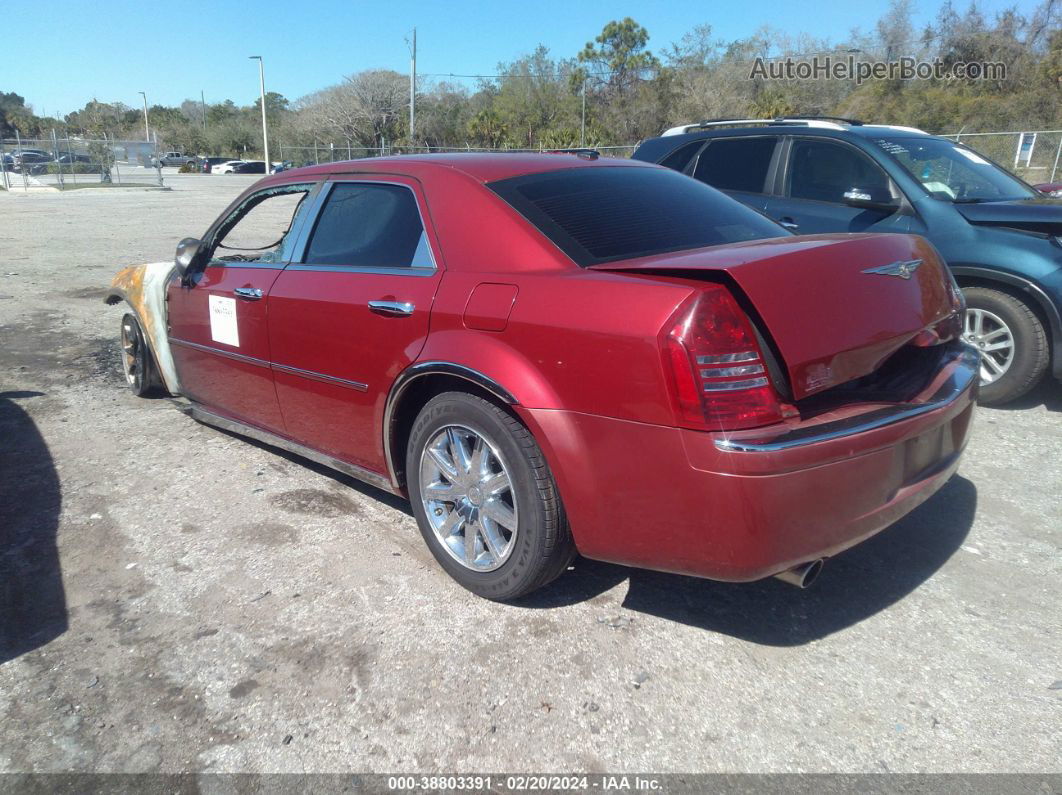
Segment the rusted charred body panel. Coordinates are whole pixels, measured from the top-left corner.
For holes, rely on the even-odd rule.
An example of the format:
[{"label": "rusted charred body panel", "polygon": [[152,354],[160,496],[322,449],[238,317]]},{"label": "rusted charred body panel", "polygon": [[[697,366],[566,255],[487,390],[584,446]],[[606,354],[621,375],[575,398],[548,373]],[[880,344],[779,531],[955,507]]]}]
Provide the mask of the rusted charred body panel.
[{"label": "rusted charred body panel", "polygon": [[171,353],[167,331],[166,302],[166,288],[175,268],[174,262],[170,261],[131,266],[122,269],[115,276],[104,302],[111,305],[124,301],[134,311],[148,340],[166,388],[173,395],[181,394],[180,384]]}]

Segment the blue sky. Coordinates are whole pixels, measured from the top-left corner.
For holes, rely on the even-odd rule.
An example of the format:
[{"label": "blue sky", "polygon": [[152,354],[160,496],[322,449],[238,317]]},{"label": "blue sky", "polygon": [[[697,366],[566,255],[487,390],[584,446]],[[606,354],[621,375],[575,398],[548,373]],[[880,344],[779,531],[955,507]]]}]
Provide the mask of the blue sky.
[{"label": "blue sky", "polygon": [[[9,4],[3,15],[6,33],[0,55],[0,91],[17,91],[41,114],[56,115],[78,109],[90,98],[140,106],[139,91],[145,91],[151,104],[175,104],[204,92],[208,103],[230,98],[242,105],[258,96],[258,66],[246,56],[258,54],[265,56],[267,88],[293,99],[339,81],[340,76],[372,67],[407,71],[409,54],[404,39],[415,24],[418,30],[418,73],[494,73],[498,61],[508,61],[544,43],[555,57],[571,57],[610,20],[631,16],[650,31],[650,49],[660,51],[698,24],[709,23],[718,39],[731,40],[746,37],[764,23],[792,34],[802,32],[837,40],[856,27],[869,32],[887,4],[831,0],[786,3],[712,2],[705,0],[564,0],[415,2],[411,0],[307,0],[301,3],[277,0],[221,0],[212,3],[171,0],[160,4],[139,0],[61,0],[39,4]],[[917,24],[935,18],[938,0],[914,0]],[[983,0],[978,4],[987,15],[1013,4],[1005,0]],[[1036,6],[1035,0],[1017,0],[1018,9],[1027,14]]]}]

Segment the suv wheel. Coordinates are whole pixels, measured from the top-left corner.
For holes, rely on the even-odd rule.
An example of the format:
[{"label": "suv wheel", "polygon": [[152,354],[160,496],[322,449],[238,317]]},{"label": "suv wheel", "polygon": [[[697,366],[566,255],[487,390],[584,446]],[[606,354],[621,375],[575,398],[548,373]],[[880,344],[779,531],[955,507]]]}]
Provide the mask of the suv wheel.
[{"label": "suv wheel", "polygon": [[465,393],[451,392],[436,396],[426,404],[417,417],[407,446],[406,467],[409,495],[422,536],[439,564],[462,586],[480,596],[495,600],[512,600],[552,581],[565,570],[576,552],[557,489],[542,452],[528,430],[505,410],[483,399]]},{"label": "suv wheel", "polygon": [[1011,295],[994,289],[981,287],[968,287],[963,289],[967,305],[963,338],[981,351],[981,404],[991,406],[1007,403],[1028,392],[1038,383],[1047,368],[1049,356],[1049,345],[1043,324],[1029,306]]}]

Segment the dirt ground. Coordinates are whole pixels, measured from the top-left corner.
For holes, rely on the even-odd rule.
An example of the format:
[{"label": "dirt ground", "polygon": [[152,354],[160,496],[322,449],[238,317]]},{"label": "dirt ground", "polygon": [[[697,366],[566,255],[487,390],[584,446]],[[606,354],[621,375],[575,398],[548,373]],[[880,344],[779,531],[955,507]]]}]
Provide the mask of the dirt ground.
[{"label": "dirt ground", "polygon": [[581,561],[554,585],[515,606],[479,601],[449,580],[429,557],[405,503],[312,464],[193,422],[167,399],[139,400],[127,393],[118,366],[119,309],[101,304],[104,288],[120,265],[171,258],[177,239],[199,234],[249,180],[243,177],[171,177],[172,192],[118,190],[0,196],[0,745],[0,771],[853,771],[1058,771],[1062,738],[1062,558],[1062,386],[1051,380],[1015,407],[980,411],[960,472],[939,494],[895,527],[828,563],[815,588],[802,592],[776,581],[729,585]]}]

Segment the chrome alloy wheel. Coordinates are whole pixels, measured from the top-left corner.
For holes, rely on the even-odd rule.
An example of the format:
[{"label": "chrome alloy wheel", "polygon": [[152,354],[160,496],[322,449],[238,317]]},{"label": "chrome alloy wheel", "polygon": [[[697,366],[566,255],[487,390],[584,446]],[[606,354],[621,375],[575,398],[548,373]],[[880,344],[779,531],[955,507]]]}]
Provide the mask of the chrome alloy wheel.
[{"label": "chrome alloy wheel", "polygon": [[965,318],[963,339],[978,349],[981,355],[980,375],[982,384],[988,384],[997,380],[1007,372],[1013,362],[1015,354],[1015,345],[1012,331],[999,316],[987,310],[967,307]]},{"label": "chrome alloy wheel", "polygon": [[481,572],[493,571],[503,565],[512,553],[518,530],[518,511],[515,494],[506,465],[497,448],[481,434],[465,426],[448,425],[438,431],[422,451],[420,462],[420,495],[427,518],[437,538],[452,557],[468,569]]},{"label": "chrome alloy wheel", "polygon": [[136,387],[139,380],[143,377],[142,368],[142,359],[140,345],[140,339],[131,316],[127,316],[121,326],[121,341],[123,370],[127,383],[131,386]]}]

